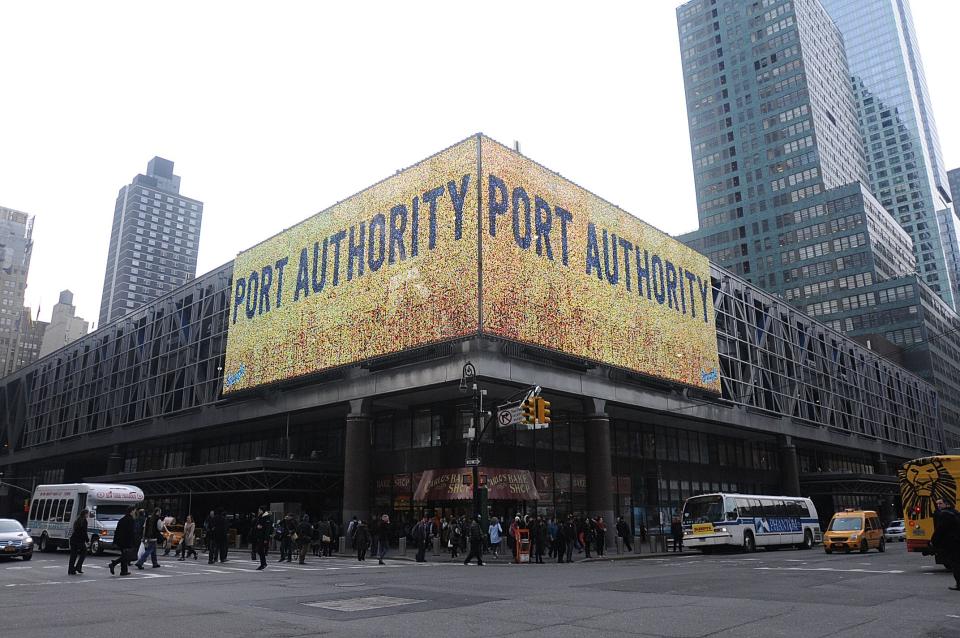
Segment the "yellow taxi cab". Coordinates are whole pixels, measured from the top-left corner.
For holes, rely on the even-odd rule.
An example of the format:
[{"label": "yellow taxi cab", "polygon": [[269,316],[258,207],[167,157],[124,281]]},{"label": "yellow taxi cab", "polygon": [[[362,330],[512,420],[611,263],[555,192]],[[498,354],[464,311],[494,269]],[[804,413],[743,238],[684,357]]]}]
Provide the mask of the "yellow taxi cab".
[{"label": "yellow taxi cab", "polygon": [[880,552],[885,552],[884,530],[876,511],[847,509],[834,514],[823,536],[824,551],[829,554],[836,550],[848,553],[852,550],[856,549],[863,553],[874,547]]}]

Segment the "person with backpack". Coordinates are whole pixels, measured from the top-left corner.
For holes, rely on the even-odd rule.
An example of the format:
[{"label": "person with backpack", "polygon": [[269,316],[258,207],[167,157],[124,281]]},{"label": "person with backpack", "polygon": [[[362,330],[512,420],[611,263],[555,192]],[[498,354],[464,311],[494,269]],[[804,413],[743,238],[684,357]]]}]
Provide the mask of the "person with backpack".
[{"label": "person with backpack", "polygon": [[261,506],[258,511],[258,515],[251,534],[252,540],[256,548],[260,564],[257,570],[264,570],[267,566],[266,556],[271,538],[273,534],[273,525],[268,507],[266,506]]},{"label": "person with backpack", "polygon": [[621,539],[627,551],[632,552],[632,548],[630,528],[622,516],[617,519],[616,530],[617,534]]},{"label": "person with backpack", "polygon": [[478,566],[483,566],[482,556],[481,552],[482,546],[482,534],[478,519],[479,515],[475,518],[471,519],[467,533],[470,551],[464,561],[464,565],[468,565],[473,558],[476,557]]},{"label": "person with backpack", "polygon": [[157,558],[157,551],[158,543],[163,542],[161,508],[156,508],[153,514],[147,518],[143,528],[143,534],[142,541],[144,550],[135,564],[138,570],[142,570],[144,563],[148,557],[151,559],[152,567],[157,568],[161,567]]},{"label": "person with backpack", "polygon": [[82,574],[82,567],[87,551],[86,551],[88,539],[88,521],[87,521],[89,510],[82,508],[72,526],[69,540],[70,554],[68,566],[68,575]]},{"label": "person with backpack", "polygon": [[293,544],[293,535],[297,526],[292,514],[287,513],[285,517],[278,522],[276,528],[276,538],[279,542],[280,546],[280,557],[278,562],[292,562]]}]

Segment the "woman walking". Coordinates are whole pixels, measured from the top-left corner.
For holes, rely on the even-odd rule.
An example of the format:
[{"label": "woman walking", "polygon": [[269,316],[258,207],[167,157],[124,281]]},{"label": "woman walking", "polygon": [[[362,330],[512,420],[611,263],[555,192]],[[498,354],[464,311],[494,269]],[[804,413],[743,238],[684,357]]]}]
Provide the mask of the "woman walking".
[{"label": "woman walking", "polygon": [[196,561],[199,556],[194,548],[196,531],[196,525],[191,515],[188,515],[184,524],[183,537],[181,541],[181,551],[179,561],[184,561],[191,553]]},{"label": "woman walking", "polygon": [[365,561],[366,552],[370,544],[371,538],[370,532],[368,526],[361,520],[356,524],[353,540],[354,548],[356,549],[358,561]]},{"label": "woman walking", "polygon": [[88,532],[88,524],[87,519],[89,510],[83,509],[78,515],[72,526],[69,541],[70,553],[68,569],[68,575],[83,574],[82,567],[87,552]]}]

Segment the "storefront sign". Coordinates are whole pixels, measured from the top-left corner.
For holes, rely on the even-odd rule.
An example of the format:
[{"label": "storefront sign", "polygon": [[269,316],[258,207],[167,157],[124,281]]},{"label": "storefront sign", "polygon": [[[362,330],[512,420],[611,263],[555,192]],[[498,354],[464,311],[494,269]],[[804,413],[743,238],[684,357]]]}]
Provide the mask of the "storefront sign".
[{"label": "storefront sign", "polygon": [[[464,468],[452,469],[427,470],[422,475],[414,493],[414,501],[469,500],[473,498],[472,471]],[[480,484],[488,486],[488,500],[520,500],[529,501],[540,500],[540,495],[534,482],[532,473],[528,470],[489,468],[479,468]]]}]

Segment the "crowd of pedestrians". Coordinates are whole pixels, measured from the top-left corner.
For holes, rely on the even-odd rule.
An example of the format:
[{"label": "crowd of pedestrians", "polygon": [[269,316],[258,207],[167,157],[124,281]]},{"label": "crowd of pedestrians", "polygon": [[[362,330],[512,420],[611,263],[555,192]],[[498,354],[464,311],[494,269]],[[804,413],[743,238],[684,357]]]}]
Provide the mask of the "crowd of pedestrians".
[{"label": "crowd of pedestrians", "polygon": [[[277,548],[277,562],[305,563],[308,557],[330,557],[338,546],[342,535],[348,550],[361,562],[375,556],[382,565],[391,544],[405,537],[408,544],[416,550],[415,561],[424,562],[430,550],[447,551],[452,559],[483,566],[485,555],[500,559],[502,547],[506,544],[511,558],[516,557],[517,542],[528,544],[530,562],[541,564],[547,559],[563,563],[573,562],[575,553],[584,557],[604,556],[607,542],[607,525],[602,516],[556,517],[515,515],[508,523],[493,516],[484,529],[478,517],[461,516],[433,517],[425,515],[418,520],[404,520],[395,525],[386,514],[367,521],[353,517],[342,529],[333,517],[286,514],[275,519],[267,506],[261,506],[257,512],[242,517],[228,516],[223,509],[211,510],[200,525],[190,515],[186,516],[180,533],[175,516],[164,515],[160,507],[147,510],[130,507],[118,523],[113,539],[120,555],[107,565],[113,575],[119,565],[121,576],[129,575],[131,564],[141,571],[149,561],[152,568],[160,568],[159,550],[167,557],[172,551],[178,561],[199,560],[198,544],[206,551],[208,564],[228,562],[232,531],[248,544],[251,560],[259,562],[258,570],[267,569],[270,549]],[[80,513],[71,530],[69,574],[81,574],[87,550],[88,534],[86,513]],[[633,533],[621,516],[614,529],[630,552]]]}]

